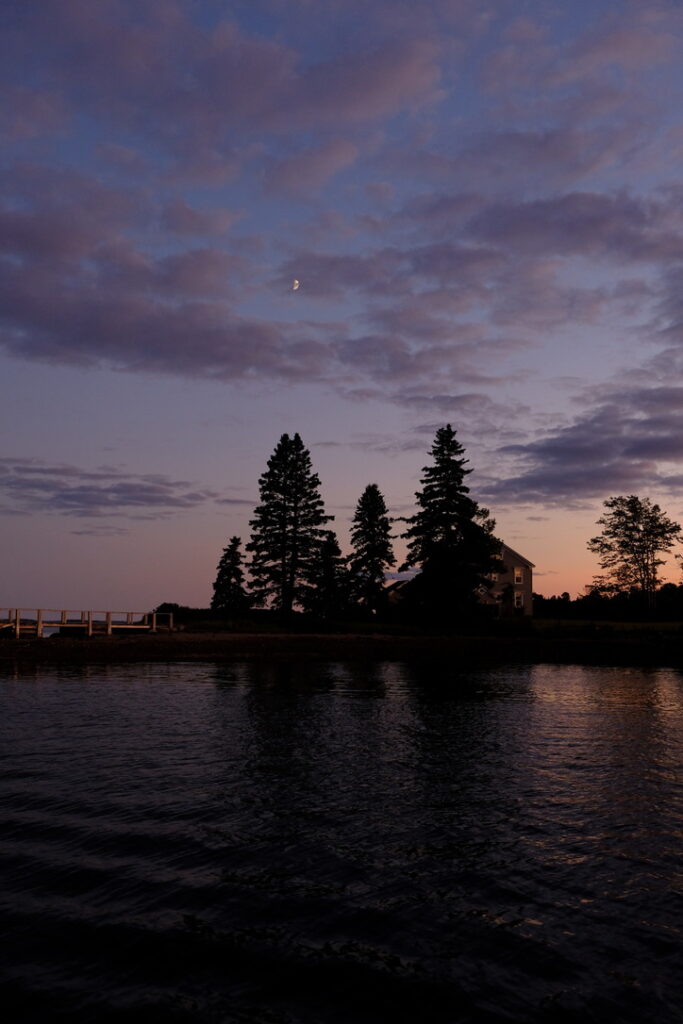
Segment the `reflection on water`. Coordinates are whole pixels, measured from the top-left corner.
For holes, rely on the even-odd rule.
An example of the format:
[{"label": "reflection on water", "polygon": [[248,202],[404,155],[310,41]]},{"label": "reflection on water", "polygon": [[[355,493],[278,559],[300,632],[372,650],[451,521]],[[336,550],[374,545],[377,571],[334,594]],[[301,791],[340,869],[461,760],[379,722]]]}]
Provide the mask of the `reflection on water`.
[{"label": "reflection on water", "polygon": [[437,664],[264,664],[115,666],[0,677],[1,834],[0,897],[10,952],[0,996],[18,1006],[24,1020],[259,1021],[280,1022],[678,1020],[683,988],[680,978],[683,678],[672,671],[539,666],[478,672]]}]

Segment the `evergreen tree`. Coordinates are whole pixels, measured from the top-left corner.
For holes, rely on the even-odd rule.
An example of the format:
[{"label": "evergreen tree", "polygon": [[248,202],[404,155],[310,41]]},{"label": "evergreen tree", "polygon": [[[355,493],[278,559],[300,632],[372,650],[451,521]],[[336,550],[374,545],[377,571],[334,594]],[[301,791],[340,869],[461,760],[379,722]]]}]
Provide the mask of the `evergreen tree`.
[{"label": "evergreen tree", "polygon": [[353,519],[351,538],[353,551],[348,560],[352,596],[370,610],[376,611],[383,601],[385,584],[385,570],[396,562],[391,543],[391,523],[383,496],[377,485],[373,483],[368,485],[358,501]]},{"label": "evergreen tree", "polygon": [[291,437],[287,434],[282,435],[259,482],[260,502],[250,523],[252,534],[247,549],[251,554],[249,566],[252,581],[251,589],[255,603],[260,606],[270,601],[276,610],[290,614],[295,604],[302,604],[306,595],[313,562],[318,552],[325,523],[335,517],[324,514],[323,502],[319,492],[320,484],[318,476],[312,472],[310,456],[298,433]]},{"label": "evergreen tree", "polygon": [[469,495],[469,489],[464,482],[471,469],[466,468],[468,461],[453,429],[448,425],[438,429],[431,451],[435,463],[423,469],[422,490],[415,493],[419,511],[406,520],[410,527],[402,536],[408,539],[407,557],[402,569],[417,567],[421,570],[407,588],[411,597],[432,613],[447,616],[476,602],[478,592],[491,586],[490,573],[503,571],[499,555],[501,543],[494,535],[495,522],[490,518],[488,509],[481,507]]},{"label": "evergreen tree", "polygon": [[300,599],[303,609],[323,619],[330,619],[345,612],[348,602],[347,569],[335,533],[328,530],[323,532],[315,558],[311,562],[310,569]]},{"label": "evergreen tree", "polygon": [[230,538],[229,546],[223,550],[222,556],[218,564],[216,577],[213,587],[213,595],[211,603],[211,610],[215,612],[222,612],[235,615],[243,613],[249,609],[250,601],[244,586],[244,574],[242,566],[242,554],[240,550],[241,538],[236,536]]}]

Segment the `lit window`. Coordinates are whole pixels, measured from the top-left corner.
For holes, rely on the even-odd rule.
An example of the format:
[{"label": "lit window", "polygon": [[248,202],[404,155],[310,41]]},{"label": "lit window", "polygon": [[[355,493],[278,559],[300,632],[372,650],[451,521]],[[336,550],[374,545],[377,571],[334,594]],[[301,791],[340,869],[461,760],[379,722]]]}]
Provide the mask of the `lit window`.
[{"label": "lit window", "polygon": [[514,583],[519,584],[523,583],[523,571],[522,567],[514,567]]},{"label": "lit window", "polygon": [[523,608],[524,604],[524,596],[522,592],[516,592],[514,595],[514,607],[519,609]]}]

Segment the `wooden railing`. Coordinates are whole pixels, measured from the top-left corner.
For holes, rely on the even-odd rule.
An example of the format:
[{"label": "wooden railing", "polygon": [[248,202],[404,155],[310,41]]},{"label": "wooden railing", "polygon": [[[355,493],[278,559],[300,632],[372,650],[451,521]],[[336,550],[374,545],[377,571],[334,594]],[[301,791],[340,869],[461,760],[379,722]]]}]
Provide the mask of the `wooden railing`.
[{"label": "wooden railing", "polygon": [[45,629],[73,632],[80,632],[87,636],[100,635],[112,635],[116,632],[133,629],[144,630],[155,633],[160,629],[171,632],[173,628],[173,614],[168,612],[109,611],[52,609],[33,609],[0,607],[0,636],[7,630],[16,637],[26,636],[43,637]]}]

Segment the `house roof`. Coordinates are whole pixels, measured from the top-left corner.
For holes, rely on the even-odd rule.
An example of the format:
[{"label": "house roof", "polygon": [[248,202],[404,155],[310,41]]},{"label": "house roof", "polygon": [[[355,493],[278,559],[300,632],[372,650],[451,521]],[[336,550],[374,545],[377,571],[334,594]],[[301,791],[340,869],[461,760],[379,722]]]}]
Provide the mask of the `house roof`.
[{"label": "house roof", "polygon": [[530,568],[534,568],[535,564],[503,542],[501,546],[501,554],[505,551],[509,552],[513,556],[518,559]]},{"label": "house roof", "polygon": [[406,579],[401,579],[393,581],[384,588],[385,592],[399,590],[410,580]]}]

